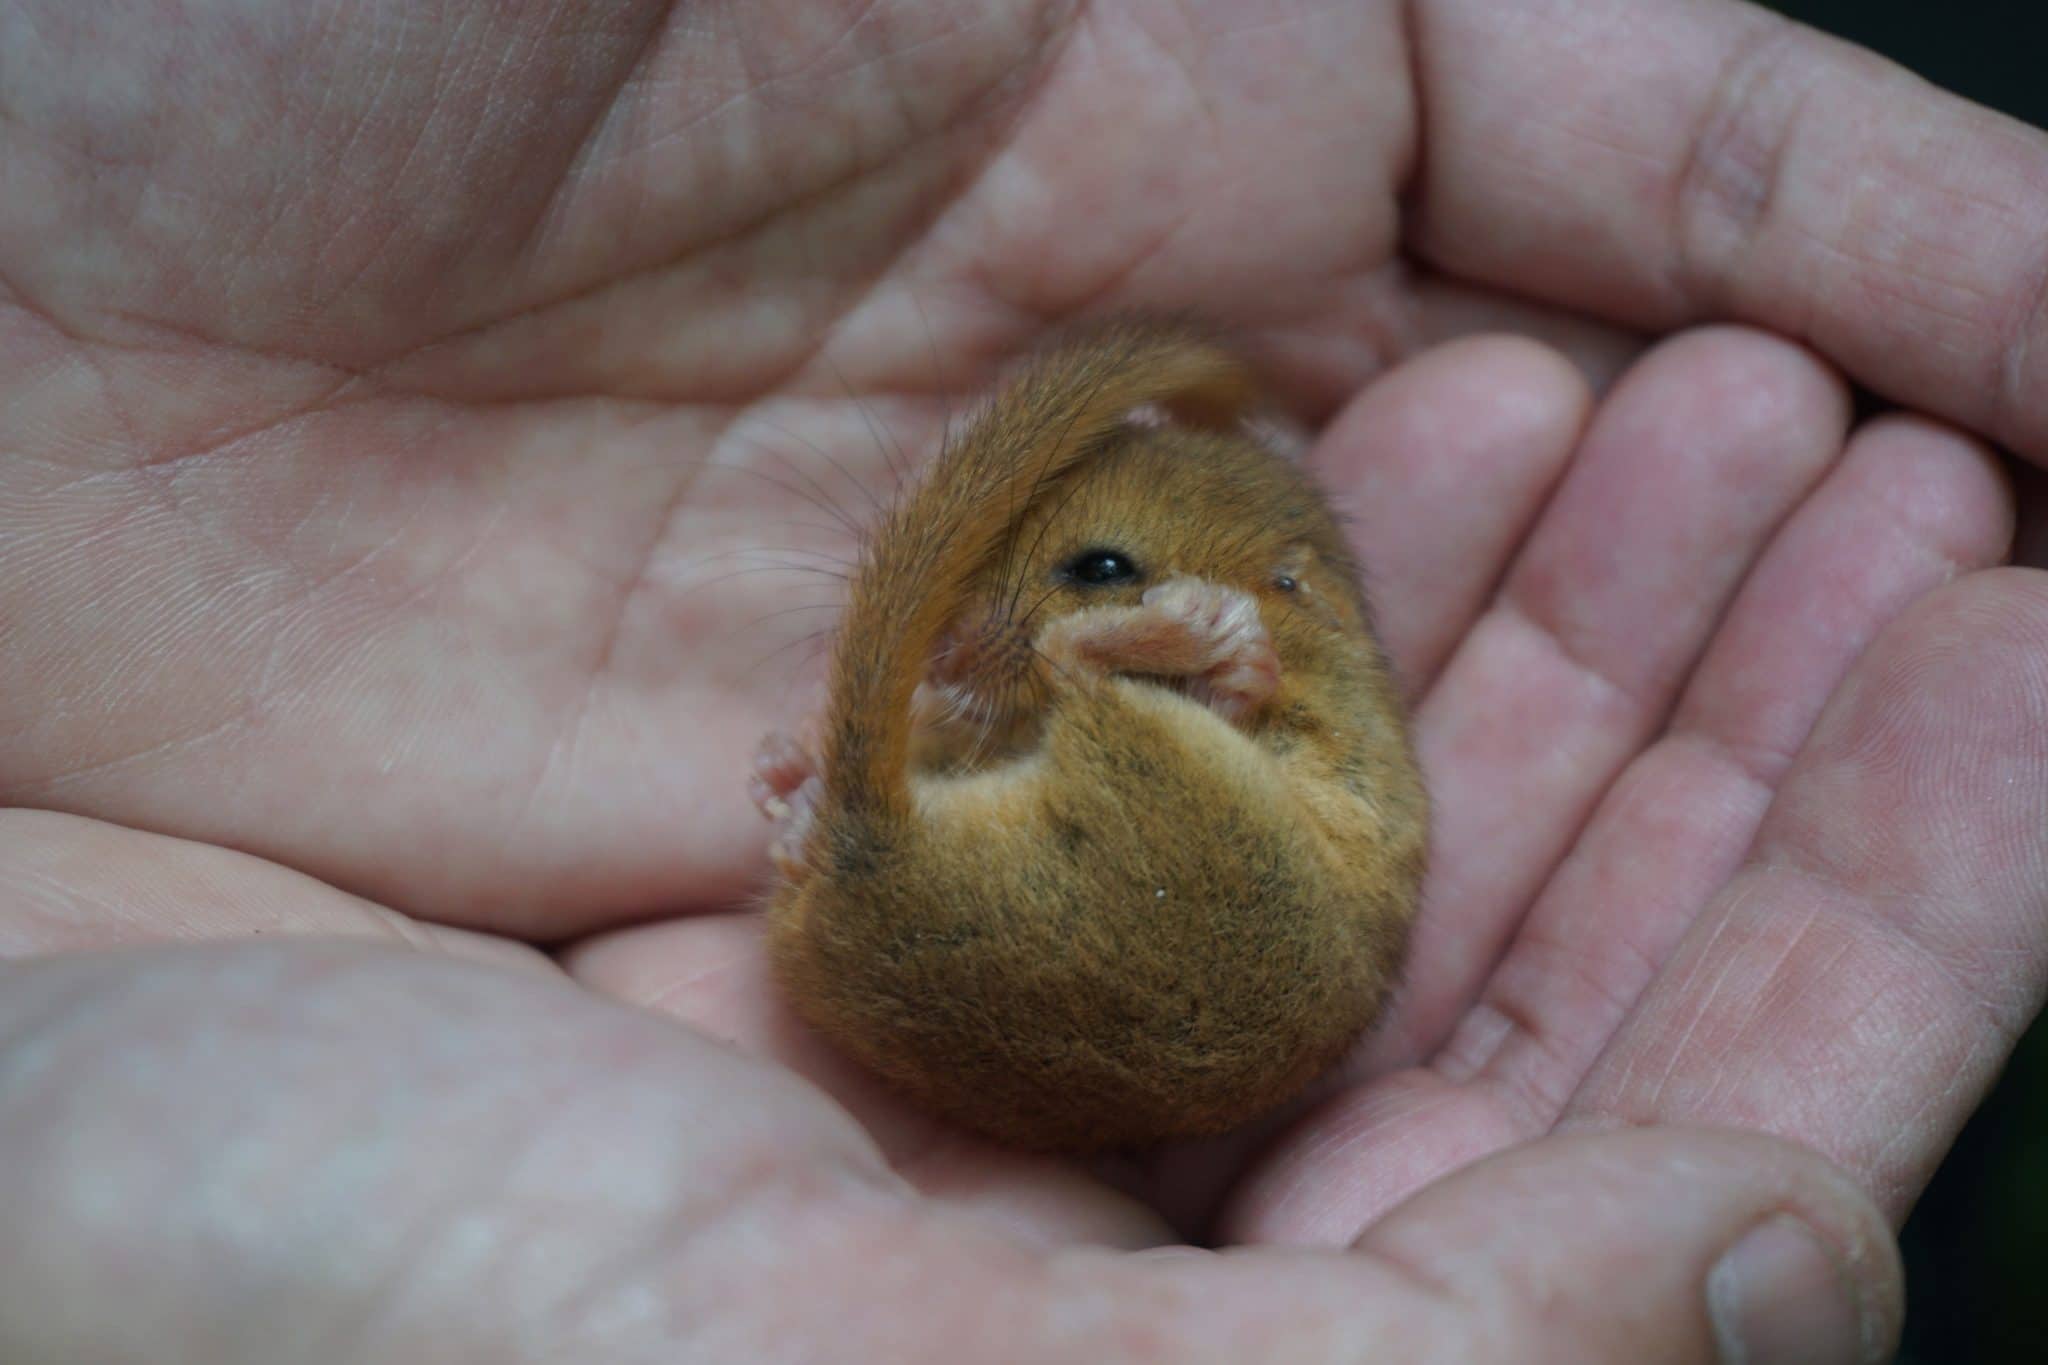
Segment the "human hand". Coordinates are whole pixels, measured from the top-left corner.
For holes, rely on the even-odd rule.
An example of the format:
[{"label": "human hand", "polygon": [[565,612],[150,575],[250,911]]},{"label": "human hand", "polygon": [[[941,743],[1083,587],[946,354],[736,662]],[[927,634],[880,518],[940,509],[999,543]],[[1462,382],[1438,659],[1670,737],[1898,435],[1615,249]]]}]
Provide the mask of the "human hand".
[{"label": "human hand", "polygon": [[[1804,335],[1886,393],[2043,453],[2017,286],[2036,138],[1794,42],[1734,7],[1494,7],[1431,5],[1406,50],[1389,5],[1279,22],[1093,10],[1075,27],[1034,9],[873,10],[848,32],[821,11],[731,14],[689,29],[654,8],[451,7],[318,30],[323,11],[198,11],[182,29],[30,15],[28,38],[0,46],[10,212],[0,229],[8,413],[4,798],[248,850],[435,923],[552,940],[658,911],[674,922],[571,954],[580,973],[797,1064],[853,1104],[922,1183],[1050,1239],[1154,1240],[1157,1226],[1071,1172],[945,1143],[790,1031],[761,987],[746,920],[722,915],[756,875],[761,840],[736,780],[754,734],[776,717],[777,650],[805,634],[783,584],[723,575],[720,552],[806,544],[788,483],[808,441],[849,463],[839,498],[886,479],[871,420],[914,449],[996,359],[1065,313],[1135,304],[1192,306],[1238,325],[1314,417],[1425,341],[1474,326],[1526,325],[1605,374],[1629,354],[1627,335],[1523,300],[1543,296],[1634,327],[1734,314]],[[1339,1241],[1407,1187],[1558,1118],[1726,1119],[1794,1134],[1842,1159],[1899,1213],[2040,993],[2037,836],[2036,663],[2007,637],[2040,621],[2039,589],[2019,576],[1972,581],[1903,620],[1860,667],[1794,772],[1905,734],[1923,783],[1820,823],[1854,842],[1933,823],[1969,867],[1877,868],[1837,942],[1809,936],[1765,982],[1822,1017],[1716,1037],[1713,984],[1759,949],[1713,898],[1765,793],[1732,812],[1682,783],[1716,817],[1641,871],[1691,874],[1644,926],[1664,955],[1549,981],[1587,993],[1537,1015],[1539,1074],[1457,1076],[1366,1079],[1438,1055],[1459,1024],[1526,1006],[1486,970],[1521,927],[1552,936],[1540,888],[1600,793],[1663,762],[1656,699],[1677,696],[1709,634],[1724,657],[1781,657],[1782,715],[1747,697],[1735,710],[1793,750],[1857,646],[1948,570],[1996,558],[2003,511],[1971,444],[1930,426],[1879,429],[1842,450],[1840,395],[1808,359],[1762,339],[1720,333],[1653,354],[1578,440],[1586,398],[1553,362],[1495,342],[1433,357],[1368,397],[1318,454],[1381,527],[1365,546],[1403,663],[1420,683],[1451,648],[1416,628],[1450,604],[1483,643],[1491,579],[1454,582],[1401,623],[1403,573],[1437,582],[1443,564],[1398,558],[1402,480],[1465,467],[1508,471],[1494,498],[1434,504],[1478,517],[1453,568],[1500,567],[1564,461],[1591,510],[1551,527],[1609,526],[1630,426],[1682,393],[1737,395],[1642,447],[1648,463],[1697,476],[1771,457],[1764,490],[1700,507],[1642,563],[1699,580],[1617,601],[1604,591],[1671,587],[1582,562],[1561,597],[1649,682],[1585,716],[1553,772],[1472,762],[1463,782],[1549,818],[1443,851],[1410,994],[1360,1080],[1303,1130],[1327,1141],[1281,1148],[1240,1184],[1224,1225],[1244,1235]],[[16,848],[73,850],[38,941],[97,942],[133,891],[80,870],[144,836],[15,816]],[[1629,900],[1562,889],[1570,936],[1507,958],[1597,959]],[[1901,149],[1849,215],[1800,166],[1841,164],[1848,138]],[[1750,645],[1719,615],[1747,564],[1794,560]],[[1672,1086],[1574,1110],[1600,1054],[1672,1067]],[[1424,702],[1425,743],[1449,757],[1502,700],[1498,679],[1457,706]],[[219,930],[215,901],[277,913],[275,897],[167,896],[138,931]],[[1161,1203],[1188,1204],[1241,1171],[1233,1153],[1150,1174]],[[290,903],[323,928],[389,923],[373,909],[293,879]],[[1468,405],[1400,451],[1372,438],[1449,390]],[[1892,973],[1830,966],[1902,942],[1922,950]],[[1768,95],[1823,88],[1778,140]],[[1819,902],[1763,899],[1779,927],[1821,922]],[[1793,157],[1776,196],[1757,194],[1773,146]],[[1710,99],[1725,68],[1759,113]],[[1927,686],[1927,658],[1956,658],[1957,680]],[[1946,984],[1956,960],[1989,1008]],[[1440,806],[1468,805],[1437,761]],[[1746,1074],[1757,1088],[1677,1084]]]},{"label": "human hand", "polygon": [[51,1361],[357,1362],[760,1361],[1016,1362],[1505,1360],[1574,1362],[1705,1359],[1735,1339],[1753,1360],[1862,1359],[1897,1326],[1896,1266],[1882,1218],[1848,1180],[1792,1145],[1744,1135],[1666,1130],[1555,1139],[1452,1177],[1380,1223],[1350,1252],[1133,1253],[1027,1244],[909,1191],[844,1114],[784,1072],[554,980],[357,948],[304,943],[75,956],[0,972],[0,1222],[0,1352],[17,1365]]}]

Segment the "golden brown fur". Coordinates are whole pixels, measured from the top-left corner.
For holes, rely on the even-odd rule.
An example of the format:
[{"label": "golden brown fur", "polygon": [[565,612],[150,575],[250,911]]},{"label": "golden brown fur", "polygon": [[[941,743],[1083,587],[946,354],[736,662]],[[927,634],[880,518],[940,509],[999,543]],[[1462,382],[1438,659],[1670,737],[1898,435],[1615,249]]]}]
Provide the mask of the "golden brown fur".
[{"label": "golden brown fur", "polygon": [[[938,1112],[998,1139],[1039,1149],[1129,1146],[1228,1128],[1288,1098],[1341,1053],[1380,1008],[1402,949],[1424,857],[1426,806],[1391,681],[1370,630],[1351,554],[1321,495],[1300,472],[1241,433],[1253,391],[1239,363],[1204,339],[1179,329],[1122,323],[1042,354],[936,462],[871,537],[842,628],[821,742],[770,913],[772,962],[801,1015],[842,1047]],[[766,804],[781,815],[806,766],[783,762]],[[1131,425],[1127,415],[1145,404],[1172,414],[1167,425]]]}]

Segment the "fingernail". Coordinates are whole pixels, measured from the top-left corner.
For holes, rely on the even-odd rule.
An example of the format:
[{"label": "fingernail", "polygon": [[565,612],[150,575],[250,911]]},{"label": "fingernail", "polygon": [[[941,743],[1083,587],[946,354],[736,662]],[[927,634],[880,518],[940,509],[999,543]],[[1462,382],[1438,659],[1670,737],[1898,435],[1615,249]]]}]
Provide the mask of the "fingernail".
[{"label": "fingernail", "polygon": [[1854,1365],[1872,1359],[1874,1332],[1866,1323],[1855,1288],[1836,1259],[1803,1222],[1781,1214],[1750,1228],[1718,1261],[1706,1280],[1707,1304],[1722,1362],[1734,1365]]}]

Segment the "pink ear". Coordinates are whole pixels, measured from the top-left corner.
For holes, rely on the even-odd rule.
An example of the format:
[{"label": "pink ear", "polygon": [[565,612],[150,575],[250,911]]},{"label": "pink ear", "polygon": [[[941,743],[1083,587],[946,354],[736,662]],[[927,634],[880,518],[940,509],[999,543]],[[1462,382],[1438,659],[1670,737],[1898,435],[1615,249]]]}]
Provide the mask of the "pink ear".
[{"label": "pink ear", "polygon": [[1171,416],[1164,406],[1158,403],[1145,403],[1132,408],[1125,416],[1125,421],[1132,427],[1148,430],[1160,429],[1171,424]]},{"label": "pink ear", "polygon": [[[1307,453],[1310,443],[1307,433],[1289,419],[1273,413],[1247,414],[1238,420],[1238,427],[1242,434],[1274,455],[1293,463],[1300,463]],[[1171,425],[1174,417],[1162,404],[1146,403],[1132,408],[1125,416],[1125,421],[1134,428],[1154,430]]]},{"label": "pink ear", "polygon": [[1265,412],[1250,415],[1243,419],[1242,426],[1246,436],[1276,456],[1297,464],[1302,462],[1312,444],[1307,432],[1294,422],[1276,413]]}]

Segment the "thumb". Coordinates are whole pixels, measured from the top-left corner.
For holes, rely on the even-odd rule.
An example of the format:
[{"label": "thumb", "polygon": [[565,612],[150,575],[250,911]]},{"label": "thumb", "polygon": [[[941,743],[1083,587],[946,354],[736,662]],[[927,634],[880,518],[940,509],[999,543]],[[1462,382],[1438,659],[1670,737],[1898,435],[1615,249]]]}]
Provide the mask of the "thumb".
[{"label": "thumb", "polygon": [[1901,1319],[1901,1271],[1889,1228],[1868,1197],[1819,1156],[1777,1139],[1718,1130],[1638,1129],[1543,1139],[1472,1165],[1413,1196],[1364,1233],[1347,1254],[1258,1248],[1220,1256],[1180,1251],[1135,1254],[1125,1265],[1149,1279],[1150,1298],[1169,1293],[1179,1359],[1259,1359],[1370,1364],[1387,1361],[1514,1362],[1518,1365],[1683,1362],[1819,1365],[1887,1360]]},{"label": "thumb", "polygon": [[1420,1342],[1413,1358],[1536,1361],[1787,1361],[1811,1365],[1889,1359],[1902,1313],[1901,1270],[1890,1229],[1873,1204],[1845,1175],[1802,1147],[1756,1135],[1707,1130],[1639,1129],[1545,1139],[1475,1165],[1419,1193],[1364,1233],[1352,1248],[1370,1274],[1400,1281],[1445,1311],[1430,1315],[1443,1339]]}]

